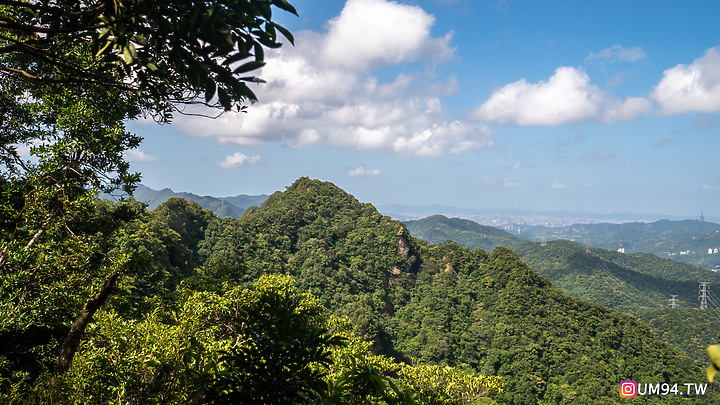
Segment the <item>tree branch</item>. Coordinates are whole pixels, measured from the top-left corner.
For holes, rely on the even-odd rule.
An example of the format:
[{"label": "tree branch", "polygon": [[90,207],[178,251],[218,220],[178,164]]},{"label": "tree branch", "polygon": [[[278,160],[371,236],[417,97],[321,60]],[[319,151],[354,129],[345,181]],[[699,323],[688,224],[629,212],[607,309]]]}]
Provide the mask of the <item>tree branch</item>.
[{"label": "tree branch", "polygon": [[82,335],[91,319],[98,309],[102,306],[113,290],[119,276],[119,269],[110,274],[97,294],[85,303],[75,320],[69,332],[58,360],[51,381],[51,385],[55,385],[58,377],[68,371],[71,365],[74,356],[79,346]]}]

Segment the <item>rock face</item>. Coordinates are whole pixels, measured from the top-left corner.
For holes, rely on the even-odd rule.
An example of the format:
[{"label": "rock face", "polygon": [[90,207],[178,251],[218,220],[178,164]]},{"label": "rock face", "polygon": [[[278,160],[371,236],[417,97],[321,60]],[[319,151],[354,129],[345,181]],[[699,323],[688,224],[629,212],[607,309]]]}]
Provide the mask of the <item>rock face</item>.
[{"label": "rock face", "polygon": [[405,228],[401,226],[397,234],[399,239],[398,246],[398,252],[406,261],[409,258],[410,244],[405,233]]}]

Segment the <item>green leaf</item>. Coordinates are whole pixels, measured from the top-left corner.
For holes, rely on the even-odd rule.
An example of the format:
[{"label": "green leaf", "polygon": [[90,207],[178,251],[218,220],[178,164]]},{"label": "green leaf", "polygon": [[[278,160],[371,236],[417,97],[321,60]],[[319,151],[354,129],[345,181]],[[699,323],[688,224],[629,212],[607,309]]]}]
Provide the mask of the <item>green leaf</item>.
[{"label": "green leaf", "polygon": [[130,51],[129,47],[125,47],[124,46],[123,51],[124,60],[126,64],[130,64],[133,62],[132,55]]},{"label": "green leaf", "polygon": [[126,47],[123,48],[123,52],[124,58],[126,64],[130,64],[134,62],[137,58],[137,52],[133,44],[132,43],[128,43]]},{"label": "green leaf", "polygon": [[213,98],[216,92],[216,85],[214,81],[209,79],[206,83],[205,97],[205,101],[208,102]]},{"label": "green leaf", "polygon": [[227,92],[224,88],[218,86],[217,90],[218,98],[221,105],[228,111],[231,107],[231,100]]},{"label": "green leaf", "polygon": [[290,31],[283,27],[277,24],[273,23],[273,26],[282,33],[285,38],[293,45],[294,45],[294,38]]},{"label": "green leaf", "polygon": [[229,65],[233,63],[237,62],[241,60],[253,56],[249,53],[245,52],[239,52],[230,56],[224,60],[222,64],[225,65]]},{"label": "green leaf", "polygon": [[234,74],[244,73],[261,68],[265,65],[265,62],[255,60],[257,61],[254,61],[248,62],[240,66],[233,71]]},{"label": "green leaf", "polygon": [[272,4],[279,8],[283,10],[291,13],[297,16],[298,16],[298,14],[296,10],[290,3],[285,0],[274,0]]}]

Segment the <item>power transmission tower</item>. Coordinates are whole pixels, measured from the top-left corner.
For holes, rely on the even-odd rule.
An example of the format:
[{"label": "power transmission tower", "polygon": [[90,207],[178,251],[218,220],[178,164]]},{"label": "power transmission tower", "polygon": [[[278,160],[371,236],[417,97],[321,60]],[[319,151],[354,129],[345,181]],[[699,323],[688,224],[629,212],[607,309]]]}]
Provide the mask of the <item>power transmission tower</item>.
[{"label": "power transmission tower", "polygon": [[588,239],[586,239],[585,244],[585,250],[586,254],[590,254],[591,253],[591,249],[590,240]]},{"label": "power transmission tower", "polygon": [[708,296],[709,290],[709,283],[707,282],[702,282],[700,283],[699,292],[700,308],[702,309],[706,309],[708,308],[707,303],[707,299],[710,297]]},{"label": "power transmission tower", "polygon": [[547,235],[546,228],[543,228],[543,232],[542,239],[540,246],[546,246],[547,244]]},{"label": "power transmission tower", "polygon": [[670,303],[670,308],[674,308],[673,309],[677,308],[677,298],[676,300],[677,295],[671,295],[671,299],[669,299]]}]

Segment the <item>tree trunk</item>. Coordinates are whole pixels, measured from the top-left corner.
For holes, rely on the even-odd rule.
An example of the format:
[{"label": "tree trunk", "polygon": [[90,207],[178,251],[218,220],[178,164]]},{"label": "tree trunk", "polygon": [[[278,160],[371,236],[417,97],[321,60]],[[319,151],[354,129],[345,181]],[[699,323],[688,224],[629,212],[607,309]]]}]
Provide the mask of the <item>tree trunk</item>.
[{"label": "tree trunk", "polygon": [[100,291],[92,298],[86,302],[76,318],[69,332],[58,360],[51,381],[53,385],[57,382],[57,377],[68,371],[71,365],[74,355],[78,349],[83,332],[95,313],[102,305],[112,291],[119,275],[119,271],[115,270],[105,281]]}]

